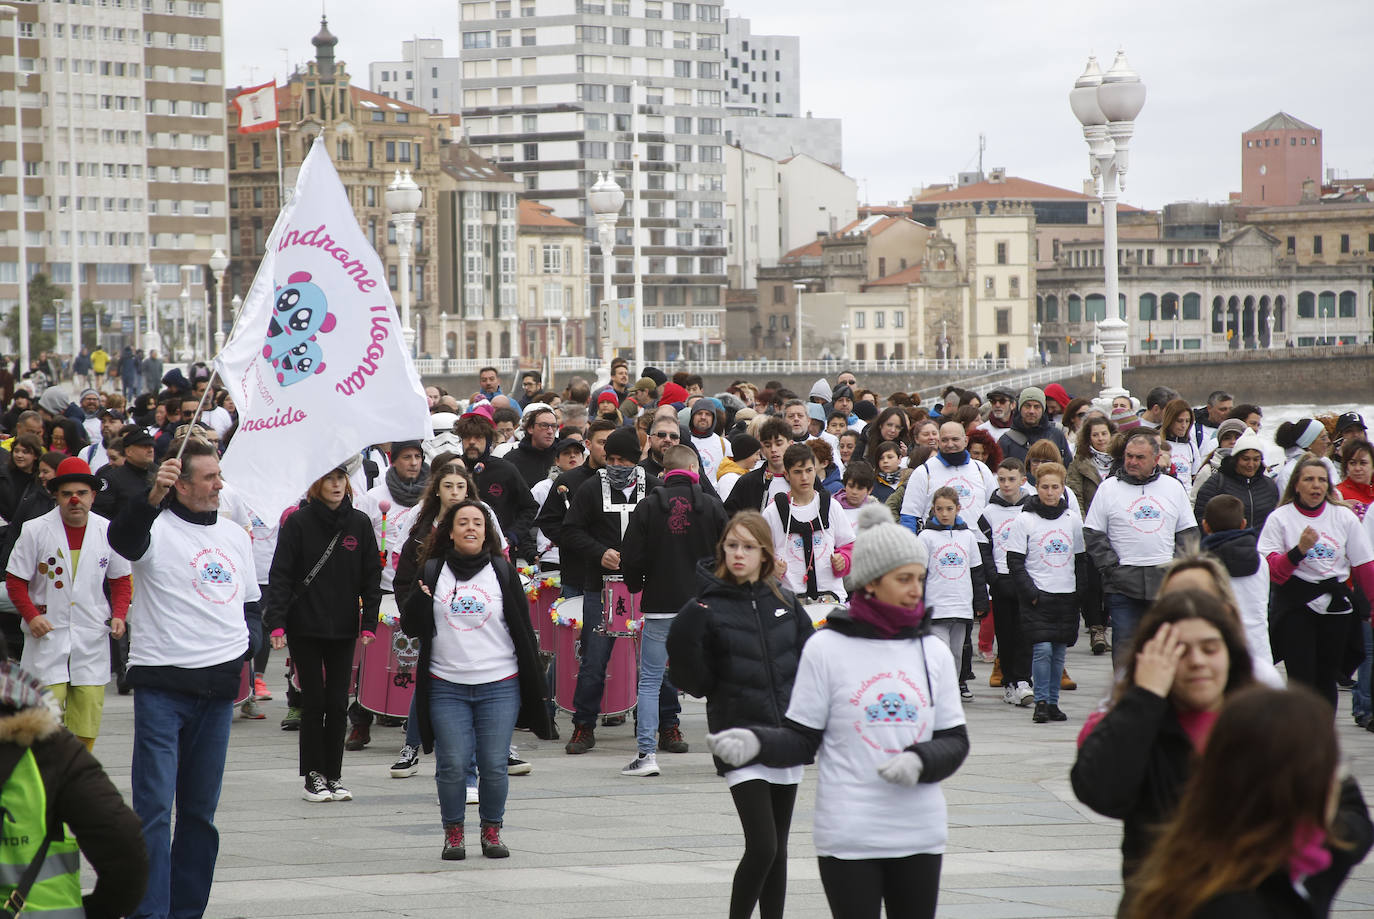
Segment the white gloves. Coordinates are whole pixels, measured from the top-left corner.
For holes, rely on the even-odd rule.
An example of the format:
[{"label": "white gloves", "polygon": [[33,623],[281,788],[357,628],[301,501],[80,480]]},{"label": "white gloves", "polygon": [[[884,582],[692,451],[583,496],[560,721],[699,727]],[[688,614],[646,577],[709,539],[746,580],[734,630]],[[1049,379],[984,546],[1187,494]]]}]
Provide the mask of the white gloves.
[{"label": "white gloves", "polygon": [[909,788],[913,788],[918,785],[923,766],[923,761],[916,753],[909,751],[904,751],[881,764],[876,768],[880,777],[887,782]]},{"label": "white gloves", "polygon": [[751,730],[742,728],[735,728],[708,735],[706,739],[708,750],[717,757],[731,766],[742,766],[759,755],[761,748],[761,742]]}]

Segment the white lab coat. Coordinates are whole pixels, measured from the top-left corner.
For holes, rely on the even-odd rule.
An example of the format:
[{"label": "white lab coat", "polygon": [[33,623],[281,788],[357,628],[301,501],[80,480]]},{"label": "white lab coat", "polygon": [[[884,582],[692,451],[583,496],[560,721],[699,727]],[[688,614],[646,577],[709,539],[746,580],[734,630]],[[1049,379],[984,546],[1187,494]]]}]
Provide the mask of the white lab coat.
[{"label": "white lab coat", "polygon": [[94,513],[89,516],[74,576],[66,535],[58,507],[26,523],[8,561],[7,572],[29,581],[29,595],[54,628],[41,639],[32,638],[26,622],[21,626],[26,636],[21,665],[45,684],[106,685],[110,675],[108,620],[112,611],[103,591],[103,581],[131,575],[130,563],[111,549],[107,537],[108,520]]}]

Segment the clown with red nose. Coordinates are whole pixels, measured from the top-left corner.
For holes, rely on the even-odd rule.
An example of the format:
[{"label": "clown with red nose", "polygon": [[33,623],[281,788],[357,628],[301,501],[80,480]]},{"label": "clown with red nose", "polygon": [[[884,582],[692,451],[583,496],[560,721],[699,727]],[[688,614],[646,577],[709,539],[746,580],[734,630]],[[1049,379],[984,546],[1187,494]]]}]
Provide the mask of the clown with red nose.
[{"label": "clown with red nose", "polygon": [[[23,618],[24,646],[20,664],[41,678],[62,705],[64,725],[91,749],[100,729],[105,688],[110,676],[109,636],[122,637],[132,592],[131,569],[128,561],[111,550],[107,538],[108,520],[90,511],[101,482],[82,458],[70,457],[62,461],[48,485],[57,505],[44,516],[26,521],[7,564],[6,579],[9,595]],[[110,598],[106,598],[103,582],[110,581]]]}]

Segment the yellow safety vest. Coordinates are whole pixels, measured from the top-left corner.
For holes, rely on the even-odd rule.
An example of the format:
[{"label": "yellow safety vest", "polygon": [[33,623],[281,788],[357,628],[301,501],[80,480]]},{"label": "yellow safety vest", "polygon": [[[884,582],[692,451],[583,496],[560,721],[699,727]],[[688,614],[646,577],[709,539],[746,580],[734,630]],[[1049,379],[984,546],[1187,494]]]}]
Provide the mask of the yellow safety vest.
[{"label": "yellow safety vest", "polygon": [[[10,901],[26,871],[35,858],[48,831],[46,791],[32,750],[26,750],[0,792],[0,904],[12,911],[21,904]],[[51,842],[35,881],[22,904],[22,914],[40,916],[46,919],[77,919],[85,916],[80,885],[80,855],[77,843],[63,825],[62,839]]]}]

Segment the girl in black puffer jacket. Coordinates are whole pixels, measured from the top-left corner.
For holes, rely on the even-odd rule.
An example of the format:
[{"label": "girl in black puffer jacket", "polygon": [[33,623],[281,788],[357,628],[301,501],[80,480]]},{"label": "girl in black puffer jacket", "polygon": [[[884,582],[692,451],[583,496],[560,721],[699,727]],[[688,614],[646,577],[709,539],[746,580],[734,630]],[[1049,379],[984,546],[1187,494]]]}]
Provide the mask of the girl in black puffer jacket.
[{"label": "girl in black puffer jacket", "polygon": [[[778,583],[771,535],[761,513],[743,510],[731,519],[716,547],[715,559],[698,564],[700,593],[677,614],[667,640],[671,682],[687,692],[707,698],[708,728],[713,732],[746,725],[782,725],[803,645],[813,632],[811,620],[792,593]],[[802,767],[774,768],[757,765],[735,768],[716,758],[717,772],[726,778],[744,830],[746,848],[733,880],[730,919],[749,919],[757,902],[763,919],[782,917],[786,884],[787,839]]]}]

